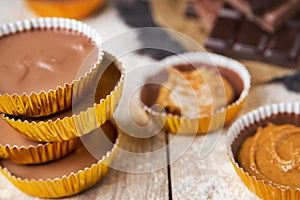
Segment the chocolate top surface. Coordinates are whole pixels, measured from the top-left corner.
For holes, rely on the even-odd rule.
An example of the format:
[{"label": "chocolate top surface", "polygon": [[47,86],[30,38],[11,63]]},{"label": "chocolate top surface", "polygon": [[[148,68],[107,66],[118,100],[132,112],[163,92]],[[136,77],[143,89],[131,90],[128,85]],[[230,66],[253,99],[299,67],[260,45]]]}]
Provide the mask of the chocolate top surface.
[{"label": "chocolate top surface", "polygon": [[[44,164],[36,165],[19,165],[7,160],[2,160],[1,163],[2,166],[7,168],[13,175],[22,179],[32,179],[37,180],[41,179],[45,181],[45,180],[49,179],[62,178],[63,175],[69,176],[72,172],[76,173],[80,170],[83,170],[87,167],[91,168],[92,164],[96,164],[98,161],[83,145],[71,154],[59,160]],[[110,122],[108,122],[102,126],[103,131],[106,135],[109,140],[106,139],[106,142],[101,141],[99,140],[104,138],[96,135],[98,134],[102,134],[102,132],[96,131],[91,132],[87,137],[91,140],[93,140],[92,148],[98,148],[92,150],[96,151],[101,152],[103,155],[113,147],[113,143],[115,143],[117,136],[117,132],[113,125],[110,124]],[[98,142],[97,146],[94,145]]]},{"label": "chocolate top surface", "polygon": [[37,93],[43,90],[45,92],[56,89],[59,86],[63,87],[65,83],[70,83],[74,80],[76,80],[79,69],[81,69],[81,74],[83,74],[82,70],[85,71],[89,71],[97,59],[98,50],[93,42],[87,37],[80,33],[61,29],[40,29],[42,30],[27,31],[6,36],[0,38],[0,93],[16,94],[20,95],[24,93],[28,95],[33,92]]},{"label": "chocolate top surface", "polygon": [[15,145],[19,147],[23,146],[27,147],[31,145],[34,146],[36,146],[41,143],[33,141],[32,141],[28,139],[24,136],[14,129],[7,123],[2,119],[0,119],[0,144],[3,146],[8,145],[13,146]]},{"label": "chocolate top surface", "polygon": [[52,115],[43,117],[36,118],[32,118],[20,117],[9,116],[10,118],[14,118],[16,120],[21,119],[22,121],[26,120],[29,122],[36,122],[52,120],[53,121],[57,120],[58,118],[62,119],[66,117],[70,117],[75,114],[78,115],[80,112],[85,111],[89,108],[93,107],[95,103],[100,103],[101,99],[105,99],[107,95],[109,95],[111,91],[113,91],[116,86],[120,80],[121,76],[121,72],[117,63],[110,59],[104,54],[104,58],[100,68],[102,71],[95,80],[98,80],[98,83],[94,85],[90,88],[86,88],[87,94],[84,98],[79,99],[72,107],[71,109],[65,110],[59,113],[56,113]]}]

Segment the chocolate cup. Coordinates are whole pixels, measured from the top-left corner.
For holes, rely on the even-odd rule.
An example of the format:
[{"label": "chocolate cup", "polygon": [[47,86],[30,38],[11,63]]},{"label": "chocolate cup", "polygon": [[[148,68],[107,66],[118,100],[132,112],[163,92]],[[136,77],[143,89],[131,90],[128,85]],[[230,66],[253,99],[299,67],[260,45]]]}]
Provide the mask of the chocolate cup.
[{"label": "chocolate cup", "polygon": [[49,17],[47,16],[60,17],[69,18],[82,19],[95,11],[100,8],[104,5],[106,1],[104,0],[85,0],[84,2],[79,0],[73,1],[44,1],[26,0],[27,5],[37,14],[40,16]]},{"label": "chocolate cup", "polygon": [[38,19],[25,20],[3,25],[0,28],[0,37],[3,37],[14,34],[22,34],[22,32],[44,29],[48,30],[59,29],[66,29],[71,31],[78,32],[91,39],[95,44],[98,49],[98,58],[94,65],[90,67],[89,71],[83,74],[73,81],[57,87],[57,88],[46,91],[42,90],[38,93],[34,92],[28,95],[24,93],[20,95],[6,93],[0,94],[0,112],[11,115],[18,116],[37,117],[50,115],[64,110],[71,107],[73,99],[78,100],[85,95],[85,88],[90,86],[94,82],[93,78],[97,70],[97,66],[101,63],[103,56],[103,52],[101,47],[102,39],[96,31],[87,25],[79,21],[61,18],[36,18]]},{"label": "chocolate cup", "polygon": [[27,138],[11,127],[3,120],[3,115],[1,115],[0,123],[1,128],[0,145],[0,159],[5,159],[10,160],[15,163],[22,164],[38,164],[47,162],[59,159],[67,155],[76,149],[80,144],[79,138],[75,138],[70,140],[61,142],[43,143],[39,142],[31,141]]},{"label": "chocolate cup", "polygon": [[[105,51],[104,59],[98,68],[99,69],[96,76],[99,78],[98,83],[96,87],[85,88],[85,90],[91,90],[89,95],[84,98],[76,104],[71,109],[50,116],[39,118],[26,118],[24,117],[20,118],[8,115],[5,115],[5,119],[10,125],[29,138],[36,141],[51,142],[63,141],[82,136],[99,127],[112,117],[113,113],[118,105],[122,93],[124,78],[124,70],[120,62],[113,56],[106,52]],[[109,67],[105,67],[109,64]]]},{"label": "chocolate cup", "polygon": [[247,172],[239,165],[238,160],[238,155],[241,147],[245,140],[249,137],[253,136],[256,132],[259,127],[264,127],[268,125],[266,124],[272,123],[277,125],[290,124],[300,127],[300,102],[287,102],[289,103],[284,103],[268,105],[257,109],[250,112],[244,115],[233,123],[228,132],[226,140],[229,158],[233,165],[237,173],[240,177],[243,182],[247,187],[251,191],[259,197],[263,199],[295,199],[299,198],[300,194],[300,188],[293,188],[275,183],[271,182],[267,182],[263,180],[259,180],[254,176],[251,175]]},{"label": "chocolate cup", "polygon": [[[73,195],[83,191],[91,187],[104,177],[108,173],[110,164],[116,156],[117,150],[121,139],[121,135],[118,131],[116,127],[109,122],[107,122],[101,127],[109,140],[109,144],[104,149],[101,145],[97,147],[103,154],[100,160],[95,159],[83,146],[79,148],[72,154],[60,160],[40,165],[21,166],[7,161],[1,161],[1,171],[6,178],[14,185],[23,192],[32,196],[43,198],[59,198]],[[86,136],[94,138],[92,134],[98,134],[97,130]]]},{"label": "chocolate cup", "polygon": [[[243,104],[248,94],[250,86],[250,76],[246,68],[238,62],[228,58],[215,54],[209,53],[195,52],[193,53],[186,53],[181,55],[181,57],[186,58],[189,62],[197,64],[195,66],[196,68],[198,63],[205,64],[206,67],[213,67],[214,64],[218,66],[217,68],[220,73],[231,85],[235,93],[235,98],[233,102],[225,107],[218,110],[210,116],[199,116],[195,117],[189,116],[181,116],[175,113],[163,113],[151,108],[154,105],[159,93],[160,86],[167,80],[168,76],[165,70],[163,70],[155,75],[148,78],[142,88],[140,97],[141,103],[145,111],[149,113],[152,119],[166,130],[172,133],[187,134],[202,134],[219,129],[225,124],[227,124],[232,121]],[[175,67],[182,71],[188,71],[194,68],[191,64],[175,56],[172,56],[162,61],[165,65]]]},{"label": "chocolate cup", "polygon": [[[141,100],[146,106],[150,107],[154,105],[158,97],[160,88],[163,83],[167,81],[168,77],[168,75],[165,69],[148,78],[143,86],[141,93]],[[223,68],[222,66],[217,66],[217,69],[222,77],[226,79],[230,84],[234,91],[234,101],[236,101],[241,94],[243,90],[244,86],[242,79],[233,71],[227,68]],[[192,63],[190,64],[181,64],[173,66],[171,66],[175,68],[182,72],[195,70],[194,69],[194,67],[201,67],[202,63]],[[206,68],[214,68],[213,66],[207,65],[204,64]],[[172,113],[175,114],[176,116],[176,113]]]}]

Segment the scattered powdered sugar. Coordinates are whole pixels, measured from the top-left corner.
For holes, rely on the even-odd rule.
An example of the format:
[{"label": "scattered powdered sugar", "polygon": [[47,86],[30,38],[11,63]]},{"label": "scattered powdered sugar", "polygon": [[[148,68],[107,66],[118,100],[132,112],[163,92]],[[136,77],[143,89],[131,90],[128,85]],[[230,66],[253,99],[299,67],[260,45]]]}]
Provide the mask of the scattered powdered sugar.
[{"label": "scattered powdered sugar", "polygon": [[[203,159],[200,158],[201,155],[199,151],[199,147],[203,141],[204,137],[202,136],[196,139],[195,144],[192,145],[182,157],[173,164],[171,169],[172,177],[172,186],[174,199],[209,199],[213,200],[226,199],[243,199],[247,200],[258,199],[255,195],[246,188],[234,170],[226,154],[225,139],[226,135],[222,134],[220,137],[213,150],[208,156]],[[213,134],[207,137],[217,137]]]},{"label": "scattered powdered sugar", "polygon": [[[175,199],[201,199],[205,200],[210,199],[214,200],[225,199],[258,199],[255,195],[248,191],[246,187],[242,184],[238,178],[231,175],[232,174],[225,173],[219,172],[221,171],[202,169],[206,173],[198,177],[191,176],[191,175],[184,178],[178,183],[173,183],[176,184],[174,188]],[[177,189],[179,190],[177,194]]]},{"label": "scattered powdered sugar", "polygon": [[[204,137],[197,137],[196,140],[181,158],[174,162],[171,167],[171,175],[173,199],[193,199],[206,200],[233,199],[256,200],[258,198],[246,188],[234,170],[226,154],[225,137],[227,135],[223,134],[213,150],[208,156],[203,159],[200,153],[200,147]],[[266,104],[285,101],[300,100],[300,94],[289,92],[281,85],[272,84],[253,87],[250,92],[248,100],[243,110],[240,114]],[[97,29],[103,37],[104,41],[109,40],[111,36],[130,29],[125,25],[115,10],[106,10],[101,15],[96,16],[96,20],[93,18],[88,18],[85,22]],[[104,193],[117,185],[116,182],[127,177],[128,181],[134,180],[133,176],[138,176],[138,178],[143,178],[143,176],[123,173],[120,172],[114,176],[106,177],[106,184],[102,183],[80,195],[73,197],[69,199],[94,199],[96,194],[98,199],[109,199],[112,193]],[[27,8],[23,5],[22,1],[15,0],[9,3],[2,1],[0,6],[1,16],[0,23],[6,23],[18,19],[34,17],[35,15]],[[20,199],[24,200],[35,199],[22,193],[11,184],[0,174],[0,199]],[[132,56],[121,58],[126,66],[134,66],[152,61],[146,56],[138,56],[136,57]],[[153,191],[160,191],[165,192],[164,188],[159,188],[161,182],[166,180],[165,174],[152,172],[155,185]],[[127,199],[135,199],[130,194],[134,194],[129,191]],[[131,188],[129,187],[125,190],[139,190],[136,188]],[[149,199],[155,199],[153,192],[153,196],[148,196]],[[211,139],[214,135],[208,135]],[[185,140],[184,136],[180,139]],[[15,11],[10,13],[11,9]],[[140,187],[147,187],[141,185]],[[125,64],[130,63],[130,65]]]}]

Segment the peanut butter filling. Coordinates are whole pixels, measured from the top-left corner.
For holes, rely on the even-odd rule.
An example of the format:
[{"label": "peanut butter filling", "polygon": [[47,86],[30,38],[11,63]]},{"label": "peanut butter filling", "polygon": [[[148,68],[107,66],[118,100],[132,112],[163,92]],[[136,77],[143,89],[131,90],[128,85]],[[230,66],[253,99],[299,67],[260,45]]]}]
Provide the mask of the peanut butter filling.
[{"label": "peanut butter filling", "polygon": [[156,103],[163,106],[167,111],[175,114],[179,114],[185,116],[193,116],[210,115],[216,111],[216,110],[229,104],[234,100],[234,90],[225,78],[224,78],[218,73],[214,69],[210,69],[203,66],[191,71],[182,71],[177,69],[173,67],[167,68],[167,72],[169,75],[168,79],[160,88],[158,96]]},{"label": "peanut butter filling", "polygon": [[58,29],[50,30],[42,29],[40,30],[26,31],[1,37],[0,42],[0,93],[16,94],[20,95],[24,93],[29,95],[33,92],[37,93],[43,90],[46,92],[51,89],[54,90],[59,86],[63,87],[65,83],[70,83],[74,80],[76,80],[79,73],[84,75],[84,71],[89,71],[97,59],[98,50],[93,42],[87,37],[80,33],[72,31]]},{"label": "peanut butter filling", "polygon": [[255,176],[257,179],[275,183],[285,186],[289,186],[295,188],[299,188],[300,184],[299,180],[300,176],[300,128],[290,124],[280,125],[269,124],[265,128],[259,127],[255,135],[246,139],[241,148],[238,157],[238,161],[242,168],[251,175]]}]

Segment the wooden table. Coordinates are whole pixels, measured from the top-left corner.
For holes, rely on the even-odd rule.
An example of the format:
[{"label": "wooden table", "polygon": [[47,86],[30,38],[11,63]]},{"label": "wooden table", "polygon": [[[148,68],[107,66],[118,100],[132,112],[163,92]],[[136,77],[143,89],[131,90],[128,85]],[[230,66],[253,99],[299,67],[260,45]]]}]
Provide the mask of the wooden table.
[{"label": "wooden table", "polygon": [[[172,152],[176,152],[176,146],[171,145],[161,151],[161,153],[151,157],[140,158],[136,160],[125,157],[119,156],[123,166],[123,171],[112,169],[104,179],[91,189],[73,197],[67,199],[164,199],[256,199],[256,196],[247,190],[235,173],[226,155],[225,138],[228,127],[225,127],[222,132],[213,150],[203,159],[201,152],[201,147],[206,136],[199,136],[195,137],[187,136],[178,136],[182,142],[193,139],[193,142],[176,161],[172,162],[168,166],[168,161]],[[293,93],[286,90],[282,85],[276,84],[255,85],[250,91],[249,98],[240,115],[260,106],[276,102],[300,100],[300,94]],[[120,18],[115,10],[111,8],[107,8],[100,14],[86,19],[85,22],[97,29],[103,37],[105,41],[114,35],[121,33],[129,29]],[[152,137],[143,139],[129,136],[125,136],[125,140],[123,148],[130,152],[141,153],[152,152],[165,147],[168,142],[172,143],[174,136],[161,132]],[[0,24],[20,19],[35,17],[33,13],[24,6],[20,0],[8,1],[1,0],[0,3]],[[133,77],[127,77],[125,87],[124,96],[128,96],[126,88],[131,88],[147,74],[141,70],[137,70],[134,74],[131,70],[135,69],[144,64],[150,63],[155,61],[148,57],[135,54],[131,54],[121,58],[128,73],[134,75]],[[0,176],[0,199],[35,199],[22,193],[13,186],[2,176]],[[206,139],[210,139],[215,140],[217,133],[210,133]],[[122,110],[127,106],[123,101],[117,113],[122,113]],[[159,169],[149,171],[155,164],[160,165]],[[142,169],[148,169],[149,172],[137,173],[132,173],[135,171],[146,171]],[[135,81],[127,81],[131,78],[135,78]]]}]

